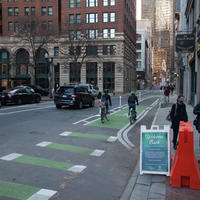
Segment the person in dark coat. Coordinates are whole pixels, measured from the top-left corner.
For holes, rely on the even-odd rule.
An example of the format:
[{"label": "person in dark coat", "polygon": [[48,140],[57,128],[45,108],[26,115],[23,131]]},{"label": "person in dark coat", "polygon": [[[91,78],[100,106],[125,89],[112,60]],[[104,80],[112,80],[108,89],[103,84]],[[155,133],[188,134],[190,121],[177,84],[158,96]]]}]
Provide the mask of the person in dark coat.
[{"label": "person in dark coat", "polygon": [[188,120],[188,116],[186,111],[186,107],[184,103],[184,96],[180,95],[177,99],[177,103],[172,105],[171,112],[170,111],[170,116],[172,124],[171,127],[173,130],[173,148],[176,149],[177,149],[177,139],[179,131],[179,127],[180,121],[182,121],[187,122]]},{"label": "person in dark coat", "polygon": [[193,112],[196,116],[197,115],[195,120],[194,123],[195,126],[198,132],[200,133],[200,102],[194,107]]},{"label": "person in dark coat", "polygon": [[109,103],[111,107],[112,105],[111,98],[108,92],[108,90],[105,90],[103,96],[101,98],[102,103],[103,102],[106,107],[106,112],[108,115],[109,111]]}]

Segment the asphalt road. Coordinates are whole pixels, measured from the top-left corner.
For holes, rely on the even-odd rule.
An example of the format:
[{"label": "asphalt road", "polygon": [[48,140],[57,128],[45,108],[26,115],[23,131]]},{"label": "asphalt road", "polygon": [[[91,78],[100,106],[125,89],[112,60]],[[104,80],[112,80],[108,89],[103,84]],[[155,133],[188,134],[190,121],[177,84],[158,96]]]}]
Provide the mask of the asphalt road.
[{"label": "asphalt road", "polygon": [[[141,117],[128,133],[120,131],[128,122],[127,111],[125,107],[127,103],[127,95],[122,96],[121,101],[119,96],[112,97],[112,105],[111,109],[112,113],[109,117],[110,121],[101,124],[99,120],[97,102],[94,108],[85,108],[81,110],[68,108],[60,109],[56,109],[52,101],[48,101],[37,104],[31,104],[19,106],[8,106],[0,108],[0,200],[12,200],[16,199],[33,200],[33,199],[42,200],[48,199],[55,200],[114,200],[119,199],[139,158],[139,145],[140,125],[145,125],[150,127],[157,109],[158,105],[153,103],[159,98],[159,91],[142,91],[140,106],[138,108],[138,113]],[[111,142],[107,141],[111,136],[114,141]],[[129,144],[134,144],[134,147]]]}]

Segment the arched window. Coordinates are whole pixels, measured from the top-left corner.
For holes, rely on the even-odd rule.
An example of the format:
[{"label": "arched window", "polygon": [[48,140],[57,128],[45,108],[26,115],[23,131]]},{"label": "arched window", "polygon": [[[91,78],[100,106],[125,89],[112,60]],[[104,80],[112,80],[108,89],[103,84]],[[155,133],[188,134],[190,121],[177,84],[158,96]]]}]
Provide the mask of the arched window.
[{"label": "arched window", "polygon": [[16,74],[28,74],[28,70],[29,58],[29,53],[24,49],[19,49],[16,54]]}]

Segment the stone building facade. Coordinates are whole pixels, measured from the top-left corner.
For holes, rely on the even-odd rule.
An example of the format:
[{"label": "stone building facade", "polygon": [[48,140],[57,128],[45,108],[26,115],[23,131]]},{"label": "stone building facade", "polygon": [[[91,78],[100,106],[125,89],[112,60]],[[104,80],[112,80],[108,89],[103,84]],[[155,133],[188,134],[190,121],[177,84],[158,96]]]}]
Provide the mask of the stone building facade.
[{"label": "stone building facade", "polygon": [[[117,1],[113,0],[101,1],[90,1],[86,0],[76,1],[59,0],[43,1],[14,1],[2,1],[2,25],[0,41],[0,85],[8,87],[12,87],[19,84],[28,83],[38,84],[45,88],[49,88],[49,82],[53,72],[55,78],[54,85],[63,85],[72,82],[86,82],[95,84],[99,86],[100,90],[108,89],[117,93],[121,93],[128,92],[136,89],[136,36],[135,1]],[[34,27],[34,23],[27,23],[26,19],[34,19],[35,17],[40,19],[39,26],[47,32],[53,30],[53,39],[48,41],[39,48],[41,43],[35,43],[36,56],[34,56],[33,51],[29,44],[21,43],[20,37],[16,35],[20,25],[20,20],[23,20],[25,27]],[[77,48],[81,50],[81,55],[76,61],[68,59],[73,57],[71,50]],[[78,45],[81,39],[83,46]],[[37,51],[41,54],[37,57]],[[36,59],[34,67],[33,64]]]}]

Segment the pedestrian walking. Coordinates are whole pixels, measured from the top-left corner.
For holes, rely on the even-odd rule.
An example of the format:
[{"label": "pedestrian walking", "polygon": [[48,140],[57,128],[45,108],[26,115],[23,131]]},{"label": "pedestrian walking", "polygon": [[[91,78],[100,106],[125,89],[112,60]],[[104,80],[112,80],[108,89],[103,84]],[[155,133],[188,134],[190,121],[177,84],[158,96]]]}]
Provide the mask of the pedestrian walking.
[{"label": "pedestrian walking", "polygon": [[177,144],[177,139],[179,131],[179,127],[180,121],[182,121],[187,122],[188,120],[188,116],[186,110],[186,105],[184,103],[184,96],[180,95],[179,97],[178,95],[177,101],[174,105],[173,103],[170,113],[170,116],[172,124],[171,127],[173,130],[173,147],[176,151],[177,147],[178,143]]},{"label": "pedestrian walking", "polygon": [[171,83],[170,87],[171,95],[173,96],[174,87]]},{"label": "pedestrian walking", "polygon": [[164,89],[165,102],[168,103],[169,103],[169,99],[170,91],[169,86],[165,86]]},{"label": "pedestrian walking", "polygon": [[196,116],[197,114],[195,121],[194,119],[194,124],[199,134],[200,132],[200,102],[194,107],[193,112]]}]

